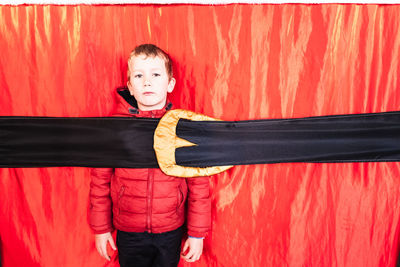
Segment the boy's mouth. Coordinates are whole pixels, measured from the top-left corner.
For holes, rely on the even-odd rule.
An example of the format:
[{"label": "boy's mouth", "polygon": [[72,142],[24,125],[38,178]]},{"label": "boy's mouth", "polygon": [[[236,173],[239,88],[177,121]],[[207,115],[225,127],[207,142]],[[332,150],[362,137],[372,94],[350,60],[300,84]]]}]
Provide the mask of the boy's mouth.
[{"label": "boy's mouth", "polygon": [[144,92],[143,95],[147,96],[152,95],[155,93],[153,92]]}]

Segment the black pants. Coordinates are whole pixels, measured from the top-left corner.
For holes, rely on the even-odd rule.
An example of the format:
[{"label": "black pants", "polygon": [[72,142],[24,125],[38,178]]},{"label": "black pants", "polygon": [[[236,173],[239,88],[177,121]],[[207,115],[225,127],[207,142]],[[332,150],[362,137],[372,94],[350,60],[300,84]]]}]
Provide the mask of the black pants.
[{"label": "black pants", "polygon": [[183,227],[179,227],[178,229],[168,232],[158,234],[143,232],[145,233],[126,232],[117,230],[117,243],[120,267],[175,267],[178,265],[180,257],[181,243],[183,231]]}]

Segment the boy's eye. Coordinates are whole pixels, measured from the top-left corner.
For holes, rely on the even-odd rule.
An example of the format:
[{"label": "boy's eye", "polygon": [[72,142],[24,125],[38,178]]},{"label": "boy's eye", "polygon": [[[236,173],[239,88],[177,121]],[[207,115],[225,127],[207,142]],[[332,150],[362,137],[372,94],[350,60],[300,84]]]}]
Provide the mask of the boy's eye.
[{"label": "boy's eye", "polygon": [[142,76],[142,74],[137,74],[133,76],[136,78],[141,78]]},{"label": "boy's eye", "polygon": [[158,73],[153,73],[153,77],[154,75],[155,77],[162,76]]}]

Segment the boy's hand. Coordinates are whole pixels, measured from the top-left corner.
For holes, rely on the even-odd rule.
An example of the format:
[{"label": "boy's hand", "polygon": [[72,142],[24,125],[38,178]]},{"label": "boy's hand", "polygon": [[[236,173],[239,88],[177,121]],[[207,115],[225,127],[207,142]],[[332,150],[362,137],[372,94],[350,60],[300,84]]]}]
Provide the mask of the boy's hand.
[{"label": "boy's hand", "polygon": [[[203,250],[203,239],[194,238],[190,238],[190,236],[186,241],[185,243],[181,254],[183,259],[184,259],[188,262],[193,262],[199,260]],[[189,251],[186,253],[185,253],[188,249],[189,247]]]},{"label": "boy's hand", "polygon": [[99,254],[110,262],[111,259],[107,252],[107,243],[109,242],[112,249],[115,250],[117,249],[110,231],[106,233],[102,234],[95,234],[95,240],[96,248]]}]

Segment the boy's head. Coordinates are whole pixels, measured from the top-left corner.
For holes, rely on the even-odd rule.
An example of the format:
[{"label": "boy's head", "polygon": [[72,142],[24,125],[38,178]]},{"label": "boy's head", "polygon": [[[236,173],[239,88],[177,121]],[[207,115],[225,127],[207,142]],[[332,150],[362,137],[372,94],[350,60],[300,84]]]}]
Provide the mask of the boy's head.
[{"label": "boy's head", "polygon": [[138,104],[139,109],[144,111],[151,110],[155,110],[163,108],[166,104],[167,94],[173,91],[175,84],[175,80],[172,75],[172,62],[167,53],[156,46],[151,44],[144,44],[139,46],[138,46],[132,51],[128,60],[128,88],[132,96],[134,96]]}]

